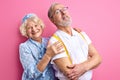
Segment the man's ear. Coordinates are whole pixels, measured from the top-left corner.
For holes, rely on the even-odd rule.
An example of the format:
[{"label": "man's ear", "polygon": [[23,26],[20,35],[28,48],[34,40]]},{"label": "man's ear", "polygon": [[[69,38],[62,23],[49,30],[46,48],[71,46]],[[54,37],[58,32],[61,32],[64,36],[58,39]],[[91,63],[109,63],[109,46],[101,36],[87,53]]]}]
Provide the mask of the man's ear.
[{"label": "man's ear", "polygon": [[49,19],[54,23],[55,23],[54,18]]}]

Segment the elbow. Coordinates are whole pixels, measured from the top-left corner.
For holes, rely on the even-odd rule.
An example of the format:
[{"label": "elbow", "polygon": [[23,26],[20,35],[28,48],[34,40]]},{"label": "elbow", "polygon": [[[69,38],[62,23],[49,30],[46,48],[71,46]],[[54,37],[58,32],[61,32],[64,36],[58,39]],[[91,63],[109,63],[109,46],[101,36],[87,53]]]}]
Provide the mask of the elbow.
[{"label": "elbow", "polygon": [[38,63],[37,68],[40,72],[43,72],[45,68],[43,67],[41,67],[43,66],[39,64]]},{"label": "elbow", "polygon": [[97,65],[95,66],[99,66],[102,62],[102,58],[99,54],[97,58],[96,57],[97,61]]}]

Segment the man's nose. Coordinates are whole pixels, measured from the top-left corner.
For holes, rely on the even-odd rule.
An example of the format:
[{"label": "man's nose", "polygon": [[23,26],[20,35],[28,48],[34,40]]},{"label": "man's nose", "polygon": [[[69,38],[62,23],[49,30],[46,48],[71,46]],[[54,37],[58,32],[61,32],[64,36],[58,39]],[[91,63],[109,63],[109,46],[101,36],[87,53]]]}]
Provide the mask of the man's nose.
[{"label": "man's nose", "polygon": [[67,12],[64,10],[60,10],[61,13],[64,14]]}]

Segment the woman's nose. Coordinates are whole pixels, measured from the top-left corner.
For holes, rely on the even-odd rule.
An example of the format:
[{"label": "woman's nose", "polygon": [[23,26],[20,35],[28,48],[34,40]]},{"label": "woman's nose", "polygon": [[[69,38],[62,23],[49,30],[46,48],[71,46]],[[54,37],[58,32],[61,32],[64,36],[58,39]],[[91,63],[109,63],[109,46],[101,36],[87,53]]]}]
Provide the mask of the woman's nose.
[{"label": "woman's nose", "polygon": [[32,27],[32,30],[35,31],[36,29],[36,27]]}]

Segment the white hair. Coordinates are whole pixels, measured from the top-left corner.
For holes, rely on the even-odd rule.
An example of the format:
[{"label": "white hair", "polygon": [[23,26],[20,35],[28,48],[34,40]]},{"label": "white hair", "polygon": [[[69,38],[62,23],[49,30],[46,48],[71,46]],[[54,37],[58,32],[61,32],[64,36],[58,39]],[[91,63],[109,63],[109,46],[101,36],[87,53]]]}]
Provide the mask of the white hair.
[{"label": "white hair", "polygon": [[32,16],[34,17],[31,17],[27,19],[21,24],[20,28],[20,32],[22,35],[23,36],[28,37],[26,31],[26,27],[28,23],[28,20],[32,21],[39,24],[42,28],[43,30],[45,26],[42,20],[36,16]]},{"label": "white hair", "polygon": [[53,8],[57,5],[61,3],[53,3],[50,7],[48,11],[48,15],[49,19],[51,19],[53,15]]}]

